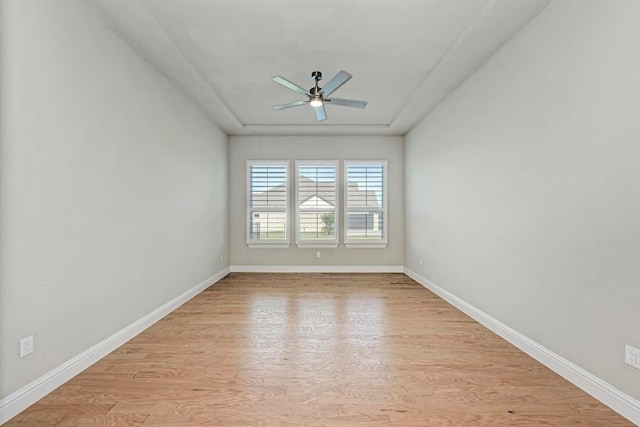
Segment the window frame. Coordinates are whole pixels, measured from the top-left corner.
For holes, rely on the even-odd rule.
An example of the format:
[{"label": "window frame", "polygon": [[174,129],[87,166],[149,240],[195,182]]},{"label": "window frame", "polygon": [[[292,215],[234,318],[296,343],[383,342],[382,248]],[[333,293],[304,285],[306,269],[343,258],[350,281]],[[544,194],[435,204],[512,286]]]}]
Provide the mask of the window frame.
[{"label": "window frame", "polygon": [[[343,184],[344,202],[343,207],[344,235],[344,243],[347,248],[368,248],[373,249],[382,248],[386,248],[388,244],[388,213],[389,209],[388,204],[388,160],[345,160],[343,172]],[[348,171],[350,166],[366,166],[364,165],[375,166],[382,166],[383,174],[382,208],[359,208],[351,209],[349,206],[349,175]],[[383,216],[382,228],[382,238],[378,239],[359,239],[349,238],[349,219],[348,217],[350,212],[382,212]]]},{"label": "window frame", "polygon": [[[246,237],[247,245],[251,248],[288,248],[291,242],[290,223],[290,164],[289,160],[247,160],[245,176],[246,182],[246,201],[245,205],[246,219]],[[251,205],[252,197],[252,166],[285,166],[285,208],[262,207],[258,209],[254,209]],[[270,212],[283,212],[285,215],[285,222],[284,226],[285,234],[285,239],[267,239],[255,240],[250,238],[251,234],[251,226],[253,214],[255,210]]]},{"label": "window frame", "polygon": [[[338,248],[340,240],[340,197],[339,193],[340,171],[338,160],[295,160],[295,224],[296,246],[300,248]],[[299,183],[300,171],[300,166],[304,167],[325,166],[333,166],[335,169],[335,181],[334,185],[335,193],[335,204],[333,208],[335,221],[334,225],[335,233],[335,238],[331,240],[325,239],[308,239],[302,240],[300,234],[300,214],[307,211],[300,209],[300,187]],[[308,212],[312,212],[310,209]]]}]

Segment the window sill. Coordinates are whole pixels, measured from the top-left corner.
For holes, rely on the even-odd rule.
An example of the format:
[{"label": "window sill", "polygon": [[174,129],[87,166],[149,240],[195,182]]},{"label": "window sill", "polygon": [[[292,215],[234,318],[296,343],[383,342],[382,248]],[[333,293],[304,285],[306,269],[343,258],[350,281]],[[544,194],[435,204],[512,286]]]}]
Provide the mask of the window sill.
[{"label": "window sill", "polygon": [[387,243],[345,243],[345,247],[347,248],[364,249],[382,249],[387,247]]},{"label": "window sill", "polygon": [[308,249],[334,249],[338,247],[338,243],[333,242],[331,243],[296,243],[297,248]]},{"label": "window sill", "polygon": [[268,249],[285,249],[290,247],[290,243],[277,244],[275,243],[247,243],[247,244],[249,248]]}]

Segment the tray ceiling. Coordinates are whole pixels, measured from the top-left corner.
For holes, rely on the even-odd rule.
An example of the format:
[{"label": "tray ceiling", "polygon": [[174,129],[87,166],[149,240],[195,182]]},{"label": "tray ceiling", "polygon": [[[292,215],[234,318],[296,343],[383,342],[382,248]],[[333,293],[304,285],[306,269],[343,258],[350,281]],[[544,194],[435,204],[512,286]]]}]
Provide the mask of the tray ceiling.
[{"label": "tray ceiling", "polygon": [[[90,0],[113,29],[136,51],[198,104],[223,130],[232,135],[268,134],[301,135],[359,134],[402,135],[410,129],[509,39],[548,4],[550,0],[348,0],[179,0]],[[327,104],[327,121],[317,123],[312,108],[307,105],[280,111],[273,110],[272,105],[298,100],[300,96],[273,82],[271,77],[280,75],[305,88],[312,87],[311,73],[314,69],[322,71],[325,83],[340,70],[347,70],[354,77],[334,93],[335,97],[365,100],[369,103],[364,111]]]}]

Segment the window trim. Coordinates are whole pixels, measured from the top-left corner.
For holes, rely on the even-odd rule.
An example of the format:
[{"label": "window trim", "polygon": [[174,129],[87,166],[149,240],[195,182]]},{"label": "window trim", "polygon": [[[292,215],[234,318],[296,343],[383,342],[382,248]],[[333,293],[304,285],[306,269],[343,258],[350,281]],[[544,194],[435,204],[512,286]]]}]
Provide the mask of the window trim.
[{"label": "window trim", "polygon": [[[288,248],[291,242],[290,223],[290,164],[289,160],[247,160],[245,176],[246,184],[246,199],[245,203],[246,223],[245,231],[246,233],[246,241],[249,248]],[[284,210],[272,208],[261,208],[262,211],[285,212],[285,239],[264,239],[259,241],[250,239],[251,232],[251,218],[254,211],[251,206],[251,168],[254,166],[285,166],[285,191],[286,205]]]},{"label": "window trim", "polygon": [[[340,175],[339,160],[295,160],[295,226],[296,246],[299,248],[314,248],[318,249],[323,248],[338,248],[340,240],[340,202],[339,189]],[[302,165],[302,167],[311,166],[333,166],[335,169],[335,203],[334,207],[335,229],[335,239],[331,240],[321,239],[323,240],[306,240],[302,241],[300,237],[300,202],[299,198],[300,194],[299,190],[299,170]]]},{"label": "window trim", "polygon": [[[386,248],[388,244],[388,195],[389,191],[388,186],[388,160],[344,160],[343,190],[344,202],[343,206],[344,236],[344,243],[346,248],[356,248],[375,249]],[[383,217],[383,234],[381,239],[371,240],[373,239],[349,239],[348,234],[349,223],[348,216],[350,212],[348,198],[349,196],[348,191],[349,179],[348,168],[355,165],[356,166],[360,165],[383,166],[383,194],[382,201],[383,205],[382,209]],[[355,212],[368,212],[372,211],[379,212],[380,208],[374,209],[360,208]]]}]

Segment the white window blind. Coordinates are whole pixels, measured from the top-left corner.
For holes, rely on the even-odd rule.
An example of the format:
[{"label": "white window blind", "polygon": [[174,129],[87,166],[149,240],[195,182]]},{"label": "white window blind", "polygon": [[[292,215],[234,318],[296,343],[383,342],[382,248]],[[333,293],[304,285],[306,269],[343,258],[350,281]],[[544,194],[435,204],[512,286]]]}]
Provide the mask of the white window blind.
[{"label": "white window blind", "polygon": [[345,242],[346,246],[369,247],[385,247],[388,241],[387,230],[387,161],[345,161]]},{"label": "white window blind", "polygon": [[288,246],[290,241],[288,230],[288,161],[248,161],[247,166],[247,243],[251,246]]},{"label": "white window blind", "polygon": [[338,161],[297,161],[296,166],[296,242],[299,247],[338,247],[338,198],[337,179]]}]

